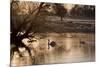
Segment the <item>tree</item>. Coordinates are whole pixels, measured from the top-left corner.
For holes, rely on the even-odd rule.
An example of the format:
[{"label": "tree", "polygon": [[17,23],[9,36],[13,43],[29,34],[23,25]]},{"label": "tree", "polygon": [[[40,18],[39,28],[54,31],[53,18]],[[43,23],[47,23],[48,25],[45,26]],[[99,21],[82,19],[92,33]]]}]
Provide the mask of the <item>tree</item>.
[{"label": "tree", "polygon": [[84,11],[85,16],[90,17],[95,17],[95,6],[89,5],[84,5],[83,9]]},{"label": "tree", "polygon": [[54,9],[56,13],[56,15],[61,17],[61,21],[63,21],[63,17],[65,16],[67,11],[62,4],[59,4],[55,3],[55,8]]},{"label": "tree", "polygon": [[[10,27],[11,31],[10,29],[11,34],[9,35],[11,35],[10,40],[11,38],[11,45],[14,44],[12,45],[16,45],[15,46],[14,50],[17,50],[18,52],[18,48],[21,47],[25,47],[29,50],[22,42],[22,39],[25,38],[29,37],[29,35],[28,35],[32,29],[36,24],[38,24],[36,21],[38,20],[38,16],[40,12],[40,11],[43,7],[44,2],[43,4],[43,2],[39,4],[37,8],[33,10],[30,11],[29,9],[31,8],[27,9],[29,10],[29,13],[24,15],[22,13],[23,17],[23,21],[13,20],[14,16],[17,16],[18,19],[18,16],[21,16],[18,14],[20,11],[19,7],[20,8],[19,2],[15,1],[12,0],[11,3],[11,29]],[[20,32],[24,32],[23,31],[24,26],[27,26],[27,29],[25,29],[25,33],[22,35],[17,34]],[[11,52],[13,55],[13,51],[12,53],[13,50],[11,48]],[[13,24],[16,22],[18,24]],[[16,4],[16,6],[15,8],[15,5],[12,4]],[[16,11],[16,8],[17,8],[18,11]],[[14,26],[17,25],[16,27]]]},{"label": "tree", "polygon": [[90,17],[95,17],[95,6],[89,5],[75,5],[71,10],[71,15],[73,16],[77,16]]}]

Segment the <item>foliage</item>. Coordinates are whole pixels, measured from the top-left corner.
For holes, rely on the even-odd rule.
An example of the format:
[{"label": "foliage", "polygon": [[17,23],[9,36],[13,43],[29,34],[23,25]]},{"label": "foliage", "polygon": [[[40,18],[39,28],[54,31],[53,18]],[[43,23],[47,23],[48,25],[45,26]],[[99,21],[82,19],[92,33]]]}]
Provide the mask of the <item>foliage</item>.
[{"label": "foliage", "polygon": [[95,6],[89,5],[75,5],[72,9],[70,13],[71,13],[72,16],[80,16],[89,17],[93,17],[94,19],[95,15]]},{"label": "foliage", "polygon": [[62,4],[59,4],[55,3],[55,9],[56,15],[57,15],[61,17],[61,22],[63,19],[62,18],[66,15],[67,9],[66,10]]}]

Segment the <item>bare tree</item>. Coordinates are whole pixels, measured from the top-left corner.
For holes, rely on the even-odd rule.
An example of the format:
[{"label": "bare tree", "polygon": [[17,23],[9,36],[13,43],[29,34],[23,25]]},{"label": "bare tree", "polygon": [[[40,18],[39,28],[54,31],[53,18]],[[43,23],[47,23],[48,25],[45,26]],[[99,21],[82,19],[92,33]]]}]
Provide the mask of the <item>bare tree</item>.
[{"label": "bare tree", "polygon": [[[15,48],[14,49],[11,49],[11,53],[13,53],[14,50],[17,50],[17,52],[19,47],[24,47],[27,48],[28,51],[29,51],[29,53],[30,53],[29,49],[22,43],[22,40],[23,38],[27,38],[30,31],[32,30],[32,28],[34,26],[34,24],[36,24],[36,20],[37,20],[39,12],[40,13],[40,11],[43,6],[44,3],[40,3],[39,6],[35,10],[32,10],[31,12],[30,11],[28,15],[25,15],[25,18],[23,19],[22,23],[20,23],[17,21],[16,20],[12,21],[12,19],[13,17],[12,17],[13,15],[18,16],[18,12],[15,12],[16,10],[19,10],[19,1],[11,1],[11,36],[10,39],[11,39],[11,45],[13,44],[13,45],[15,45]],[[29,25],[25,31],[25,33],[23,35],[18,35],[19,32],[22,31],[22,28],[26,25],[26,26]],[[19,23],[19,24],[16,29],[13,23],[16,21],[17,23]],[[15,4],[16,5],[16,7],[14,7],[14,5],[13,4]],[[34,17],[33,14],[35,12]],[[17,7],[17,9],[14,9],[15,8]],[[30,17],[33,17],[30,19]],[[30,8],[29,9],[30,10]],[[14,8],[13,8],[14,7]],[[14,9],[14,10],[13,10]],[[16,25],[16,24],[15,24]]]}]

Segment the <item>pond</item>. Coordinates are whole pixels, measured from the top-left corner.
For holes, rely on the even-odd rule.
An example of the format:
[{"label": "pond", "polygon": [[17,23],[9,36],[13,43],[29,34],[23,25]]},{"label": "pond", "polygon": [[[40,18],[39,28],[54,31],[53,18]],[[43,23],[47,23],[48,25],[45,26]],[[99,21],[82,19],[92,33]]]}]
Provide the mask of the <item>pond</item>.
[{"label": "pond", "polygon": [[47,34],[43,33],[41,34],[43,35],[47,35],[42,39],[40,39],[40,43],[43,48],[45,49],[49,46],[47,45],[48,43],[48,39],[50,39],[52,41],[56,42],[56,45],[58,46],[52,47],[51,48],[47,50],[49,54],[45,59],[44,65],[46,63],[57,63],[72,62],[79,62],[84,61],[82,62],[87,61],[95,61],[95,34],[91,33],[45,33]]},{"label": "pond", "polygon": [[[16,59],[15,61],[19,60],[18,61],[18,65],[27,65],[42,64],[48,64],[61,63],[65,63],[80,62],[91,62],[95,61],[95,34],[93,33],[37,33],[39,34],[34,34],[39,38],[37,38],[39,42],[39,44],[38,48],[35,49],[37,50],[35,54],[34,59],[29,59],[29,58],[28,56],[28,60],[25,58],[22,60],[20,60]],[[48,48],[48,38],[50,41],[54,41],[56,45],[57,46],[52,47],[51,45],[49,49]],[[22,61],[26,61],[27,60],[27,63]],[[19,64],[22,62],[23,62],[23,64]]]}]

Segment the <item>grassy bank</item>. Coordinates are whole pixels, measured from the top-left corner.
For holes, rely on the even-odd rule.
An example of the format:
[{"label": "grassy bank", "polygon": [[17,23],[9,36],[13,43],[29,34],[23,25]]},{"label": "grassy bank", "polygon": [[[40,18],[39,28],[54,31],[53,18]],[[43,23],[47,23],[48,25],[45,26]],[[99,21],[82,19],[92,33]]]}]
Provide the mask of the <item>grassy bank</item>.
[{"label": "grassy bank", "polygon": [[[60,33],[72,32],[76,32],[89,33],[95,33],[95,24],[91,24],[95,22],[87,21],[82,22],[84,21],[73,22],[75,21],[65,21],[67,22],[63,21],[45,21],[45,22],[41,21],[41,23],[39,26],[37,26],[35,30],[36,30],[36,32],[40,33],[44,33],[49,32],[49,33],[53,32]],[[43,25],[42,23],[43,22]],[[33,29],[34,31],[34,28]]]}]

